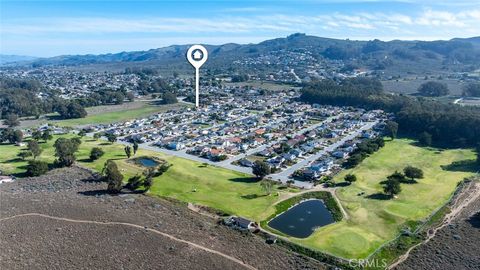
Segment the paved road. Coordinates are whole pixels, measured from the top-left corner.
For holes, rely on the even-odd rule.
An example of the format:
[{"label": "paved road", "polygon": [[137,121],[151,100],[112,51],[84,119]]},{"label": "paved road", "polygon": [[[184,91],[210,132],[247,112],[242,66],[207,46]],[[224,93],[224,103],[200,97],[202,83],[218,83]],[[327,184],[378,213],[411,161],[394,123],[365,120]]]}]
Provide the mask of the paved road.
[{"label": "paved road", "polygon": [[[270,143],[266,144],[260,146],[249,150],[245,153],[234,156],[224,161],[220,162],[221,166],[234,162],[251,155],[264,150],[269,147],[282,141],[285,138],[281,138],[277,140]],[[339,114],[341,115],[333,116],[328,118],[323,121],[300,130],[293,134],[293,138],[294,137],[298,135],[301,135],[307,132],[315,129],[325,123],[328,123],[335,119],[336,119],[342,116],[344,114]]]},{"label": "paved road", "polygon": [[[236,156],[221,162],[214,162],[204,158],[193,155],[187,154],[185,149],[180,151],[170,150],[150,145],[152,143],[147,143],[139,144],[139,148],[140,148],[175,156],[191,160],[198,162],[220,167],[231,170],[247,174],[252,174],[252,169],[248,167],[241,167],[230,163],[262,150],[280,141],[280,140],[247,151],[247,153]],[[295,171],[306,166],[323,155],[334,150],[345,143],[345,142],[358,136],[361,132],[372,128],[377,122],[370,122],[348,135],[337,142],[293,165],[279,173],[270,175],[268,178],[285,183],[289,180],[289,176]],[[330,121],[341,116],[335,116],[329,118],[322,122],[296,132],[295,135],[299,135],[316,128],[327,121]],[[295,180],[293,185],[297,186],[301,188],[310,189],[314,187],[312,183],[301,181],[297,181]],[[118,142],[122,144],[130,145],[130,143],[122,141]]]},{"label": "paved road", "polygon": [[313,155],[312,155],[305,159],[291,166],[279,173],[270,175],[272,179],[284,182],[284,183],[288,180],[290,175],[294,172],[308,165],[313,161],[328,153],[333,151],[337,148],[342,145],[347,141],[352,139],[356,137],[360,134],[365,130],[371,129],[377,122],[370,122],[359,128],[361,129],[356,130],[335,143],[327,147]]}]

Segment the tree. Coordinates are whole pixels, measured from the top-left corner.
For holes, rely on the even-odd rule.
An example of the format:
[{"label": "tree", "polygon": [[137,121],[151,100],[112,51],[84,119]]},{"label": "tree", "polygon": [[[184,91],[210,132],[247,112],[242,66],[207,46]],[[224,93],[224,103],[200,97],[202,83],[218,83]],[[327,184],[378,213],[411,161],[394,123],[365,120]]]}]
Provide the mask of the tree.
[{"label": "tree", "polygon": [[103,133],[98,132],[100,133],[94,133],[93,136],[94,139],[97,140],[100,138],[101,138],[102,134]]},{"label": "tree", "polygon": [[258,161],[255,161],[252,167],[252,171],[254,175],[258,178],[262,179],[266,176],[271,173],[271,170],[268,164],[262,161],[256,160]]},{"label": "tree", "polygon": [[127,182],[126,188],[127,188],[133,191],[137,189],[144,184],[143,183],[141,176],[137,174],[137,175],[134,176],[128,179],[128,184]]},{"label": "tree", "polygon": [[28,163],[27,167],[26,174],[30,176],[39,176],[45,174],[47,171],[48,173],[48,163],[44,161],[32,160],[31,159]]},{"label": "tree", "polygon": [[57,158],[56,164],[61,167],[70,167],[75,162],[76,158],[75,154],[78,150],[78,148],[80,144],[75,139],[59,138],[55,141],[54,145],[55,151],[55,155]]},{"label": "tree", "polygon": [[9,143],[13,144],[22,142],[23,138],[23,134],[22,131],[18,130],[15,130],[11,128],[8,128],[1,130],[0,138],[0,142],[8,141]]},{"label": "tree", "polygon": [[86,111],[79,103],[75,102],[71,101],[73,102],[70,102],[66,105],[62,104],[58,106],[57,111],[63,119],[83,118],[87,116],[87,112]]},{"label": "tree", "polygon": [[444,96],[449,94],[449,90],[446,84],[438,82],[432,81],[428,81],[430,82],[423,83],[418,89],[418,91],[421,95],[429,97],[435,97]]},{"label": "tree", "polygon": [[411,178],[412,182],[414,182],[416,178],[417,179],[422,179],[424,176],[423,171],[420,169],[412,166],[408,166],[404,168],[404,173],[407,178]]},{"label": "tree", "polygon": [[113,193],[119,193],[121,190],[122,186],[123,176],[118,169],[116,163],[111,160],[108,160],[105,164],[103,171],[104,173],[104,180],[108,183],[107,190],[108,192]]},{"label": "tree", "polygon": [[168,163],[164,163],[156,167],[151,167],[147,169],[142,173],[145,177],[145,178],[143,182],[144,192],[146,192],[150,189],[153,184],[153,179],[154,177],[158,177],[160,176],[168,170],[171,165],[170,166]]},{"label": "tree", "polygon": [[405,175],[400,172],[396,171],[393,174],[387,177],[388,180],[394,180],[400,182],[404,182],[405,180]]},{"label": "tree", "polygon": [[163,99],[163,104],[173,104],[178,102],[177,98],[175,94],[171,92],[166,92],[163,94],[162,101]]},{"label": "tree", "polygon": [[392,179],[390,179],[386,181],[384,188],[384,193],[392,197],[401,192],[401,188],[400,183],[398,180]]},{"label": "tree", "polygon": [[132,148],[129,146],[125,146],[124,150],[127,156],[127,158],[130,158],[132,154]]},{"label": "tree", "polygon": [[432,135],[430,133],[426,132],[423,132],[419,134],[418,139],[419,143],[424,146],[431,146],[432,144]]},{"label": "tree", "polygon": [[260,182],[260,185],[263,191],[268,195],[270,195],[273,187],[273,183],[270,180],[264,179]]},{"label": "tree", "polygon": [[18,118],[18,115],[14,114],[7,114],[3,123],[9,127],[15,127],[21,124]]},{"label": "tree", "polygon": [[147,168],[143,173],[145,177],[143,184],[144,188],[144,192],[146,192],[150,189],[153,184],[153,179],[157,173],[155,168]]},{"label": "tree", "polygon": [[153,184],[153,177],[146,177],[143,182],[144,192],[150,191],[149,190]]},{"label": "tree", "polygon": [[23,132],[20,130],[14,130],[11,139],[10,137],[10,142],[13,143],[21,143],[23,140]]},{"label": "tree", "polygon": [[19,153],[18,154],[17,156],[21,158],[21,159],[25,161],[27,158],[32,156],[32,152],[28,151],[23,151]]},{"label": "tree", "polygon": [[97,147],[93,147],[90,152],[90,160],[94,161],[97,160],[104,155],[104,151],[101,148]]},{"label": "tree", "polygon": [[46,142],[52,139],[54,137],[51,134],[49,130],[45,130],[42,134],[42,139]]},{"label": "tree", "polygon": [[476,149],[477,157],[477,165],[480,166],[480,144],[479,144]]},{"label": "tree", "polygon": [[134,140],[133,147],[133,152],[135,156],[137,152],[139,147],[138,143],[135,141]]},{"label": "tree", "polygon": [[392,138],[392,140],[396,138],[397,137],[398,129],[398,123],[397,123],[393,121],[389,121],[386,123],[386,127],[388,135]]},{"label": "tree", "polygon": [[134,94],[132,92],[128,92],[126,95],[126,98],[131,102],[133,102],[135,98]]},{"label": "tree", "polygon": [[37,141],[35,140],[30,140],[28,143],[28,148],[29,150],[32,154],[35,160],[43,151],[43,149],[41,149]]},{"label": "tree", "polygon": [[117,137],[116,135],[111,133],[108,133],[105,135],[108,141],[113,144],[115,141],[116,143]]},{"label": "tree", "polygon": [[78,136],[82,138],[86,135],[86,131],[83,129],[78,132]]},{"label": "tree", "polygon": [[357,181],[357,179],[356,175],[352,174],[347,174],[344,178],[345,181],[351,184],[352,183],[356,181]]},{"label": "tree", "polygon": [[34,140],[39,141],[42,139],[42,132],[38,130],[36,130],[32,132],[32,135],[31,135]]},{"label": "tree", "polygon": [[76,137],[71,139],[73,143],[77,144],[79,147],[81,145],[82,141],[79,137]]},{"label": "tree", "polygon": [[475,97],[480,97],[480,82],[470,82],[464,86],[463,93],[464,96]]}]

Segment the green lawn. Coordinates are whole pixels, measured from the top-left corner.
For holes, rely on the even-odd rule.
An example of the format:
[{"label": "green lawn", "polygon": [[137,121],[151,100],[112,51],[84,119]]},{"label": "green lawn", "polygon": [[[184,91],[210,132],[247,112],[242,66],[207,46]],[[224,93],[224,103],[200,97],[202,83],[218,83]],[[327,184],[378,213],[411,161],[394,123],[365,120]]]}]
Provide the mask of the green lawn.
[{"label": "green lawn", "polygon": [[[150,194],[175,198],[187,202],[191,202],[207,206],[255,220],[259,221],[274,213],[273,204],[280,199],[277,193],[287,192],[292,190],[280,190],[275,187],[273,194],[266,197],[258,182],[250,182],[250,177],[244,174],[212,166],[205,166],[200,163],[155,152],[140,149],[136,156],[155,156],[166,160],[173,165],[165,174],[155,179]],[[82,165],[101,172],[106,159],[115,159],[126,179],[131,176],[142,172],[143,168],[139,167],[131,162],[127,162],[122,145],[118,144],[111,145],[102,141],[94,141],[90,139],[84,139],[77,156],[77,161]],[[24,172],[27,162],[19,160],[15,157],[22,148],[12,145],[0,145],[0,170],[10,174]],[[39,159],[51,162],[55,159],[53,145],[55,138],[47,143],[40,143],[44,151]],[[106,153],[102,158],[94,162],[88,160],[90,149],[95,146],[101,147]],[[74,135],[65,135],[69,138]]]},{"label": "green lawn", "polygon": [[[340,183],[346,173],[354,173],[359,179],[353,185],[341,188],[337,191],[340,201],[348,213],[349,218],[319,229],[311,236],[305,239],[290,238],[293,242],[344,258],[365,258],[381,245],[396,237],[406,222],[423,220],[446,201],[459,181],[474,173],[462,171],[465,167],[457,166],[456,170],[443,170],[440,165],[448,165],[455,161],[474,160],[474,153],[470,150],[439,150],[416,147],[412,145],[412,141],[400,139],[387,143],[385,147],[368,158],[354,169],[343,172],[334,179]],[[166,196],[211,207],[258,221],[264,220],[275,212],[274,204],[290,190],[275,189],[272,195],[266,197],[259,184],[250,182],[247,175],[209,165],[205,166],[200,163],[145,150],[140,150],[137,156],[155,156],[166,160],[173,165],[165,174],[155,179],[153,187],[150,191],[151,195]],[[100,171],[107,159],[115,159],[126,178],[142,172],[142,168],[126,160],[122,145],[84,139],[77,158],[81,165]],[[402,191],[396,199],[388,200],[380,200],[365,197],[383,191],[380,182],[396,170],[402,170],[407,164],[424,169],[425,177],[416,184],[402,184]],[[22,173],[27,162],[16,160],[16,154],[20,151],[20,147],[9,145],[0,145],[0,170],[9,173]],[[96,145],[102,147],[106,153],[104,157],[93,163],[88,160],[89,150]],[[40,159],[54,161],[53,140],[45,144],[41,144],[45,149]],[[361,192],[365,192],[365,196],[357,196]]]},{"label": "green lawn", "polygon": [[[468,160],[474,160],[474,153],[469,150],[445,150],[441,151],[413,146],[410,140],[396,140],[392,142],[387,142],[386,146],[352,170],[344,171],[335,178],[336,182],[341,182],[346,173],[352,173],[358,176],[358,180],[353,185],[341,188],[337,192],[339,199],[349,215],[349,219],[317,230],[312,236],[306,239],[294,239],[295,242],[345,258],[365,258],[381,245],[397,236],[407,221],[413,221],[424,220],[435,210],[445,203],[454,190],[458,182],[473,173],[462,171],[449,171],[442,169],[440,165],[448,165],[455,161]],[[402,171],[407,164],[424,169],[425,178],[419,180],[417,184],[402,184],[402,191],[396,199],[388,200],[383,200],[368,198],[366,196],[382,192],[381,181],[396,170]],[[364,196],[359,196],[359,192],[365,192]]]},{"label": "green lawn", "polygon": [[156,113],[163,112],[170,109],[178,108],[184,104],[173,104],[171,105],[146,105],[143,107],[130,109],[119,111],[113,111],[102,113],[90,114],[84,118],[63,120],[51,121],[51,123],[61,126],[70,126],[70,127],[86,125],[97,124],[106,124],[123,121],[139,118],[145,117]]}]

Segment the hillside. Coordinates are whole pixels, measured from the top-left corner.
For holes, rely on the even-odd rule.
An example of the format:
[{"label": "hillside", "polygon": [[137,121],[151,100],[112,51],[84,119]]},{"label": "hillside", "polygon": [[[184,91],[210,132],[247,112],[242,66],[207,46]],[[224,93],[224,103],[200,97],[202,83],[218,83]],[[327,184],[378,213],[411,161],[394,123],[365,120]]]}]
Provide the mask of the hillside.
[{"label": "hillside", "polygon": [[[317,63],[330,67],[341,63],[341,67],[346,70],[361,69],[375,70],[388,75],[427,74],[457,72],[470,72],[480,67],[480,37],[461,39],[454,39],[447,41],[403,41],[397,40],[386,42],[378,40],[366,41],[345,40],[325,38],[300,34],[294,34],[284,38],[278,38],[255,44],[240,45],[231,43],[222,45],[206,45],[210,53],[206,67],[212,70],[221,69],[228,69],[240,72],[272,72],[272,65],[282,65],[300,70],[300,75],[306,76],[306,72],[302,73],[305,66]],[[69,55],[37,59],[27,63],[35,67],[57,65],[66,66],[111,65],[142,65],[182,69],[188,67],[186,61],[182,60],[189,45],[173,45],[166,47],[143,51],[125,52],[97,55]],[[309,57],[301,62],[289,59],[297,55],[305,55]],[[255,63],[253,69],[250,63]]]}]

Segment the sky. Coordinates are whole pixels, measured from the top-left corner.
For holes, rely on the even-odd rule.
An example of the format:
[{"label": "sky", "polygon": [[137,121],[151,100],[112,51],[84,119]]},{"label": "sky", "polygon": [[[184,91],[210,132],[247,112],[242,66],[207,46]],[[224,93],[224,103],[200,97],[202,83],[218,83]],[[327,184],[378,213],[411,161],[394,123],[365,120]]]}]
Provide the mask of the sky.
[{"label": "sky", "polygon": [[384,40],[400,39],[405,40],[433,40],[480,36],[480,0],[458,0],[454,1],[438,0],[415,1],[411,0],[388,1],[374,0],[291,0],[238,1],[226,0],[202,1],[162,0],[138,1],[95,1],[91,0],[75,1],[71,0],[42,1],[0,0],[0,54],[12,54],[45,57],[69,54],[95,54],[152,49],[177,44],[192,44],[257,43],[265,40],[299,33],[334,38],[361,40],[379,39]]}]

